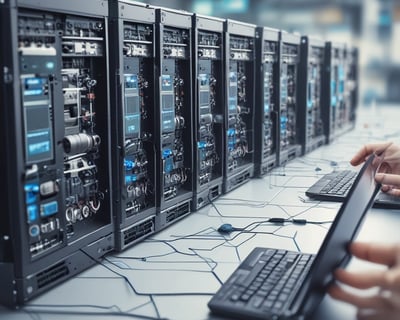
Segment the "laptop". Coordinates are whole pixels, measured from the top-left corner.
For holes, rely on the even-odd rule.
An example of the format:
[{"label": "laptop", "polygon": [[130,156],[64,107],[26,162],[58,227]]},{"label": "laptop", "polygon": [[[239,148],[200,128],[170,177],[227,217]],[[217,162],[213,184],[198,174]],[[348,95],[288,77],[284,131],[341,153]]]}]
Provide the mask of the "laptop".
[{"label": "laptop", "polygon": [[355,237],[365,215],[371,206],[381,186],[374,181],[375,172],[382,160],[381,156],[371,155],[363,165],[338,212],[335,219],[322,244],[317,255],[275,249],[258,247],[253,250],[215,294],[209,302],[208,306],[212,313],[242,319],[307,319],[316,308],[324,296],[327,288],[333,280],[332,272],[338,267],[344,267],[350,259],[347,246],[351,240]]},{"label": "laptop", "polygon": [[[357,175],[357,172],[353,170],[339,170],[324,175],[308,189],[305,193],[309,198],[322,201],[330,201],[343,202],[347,195],[354,180]],[[396,209],[400,209],[400,198],[383,192],[379,191],[372,206],[377,208]]]}]

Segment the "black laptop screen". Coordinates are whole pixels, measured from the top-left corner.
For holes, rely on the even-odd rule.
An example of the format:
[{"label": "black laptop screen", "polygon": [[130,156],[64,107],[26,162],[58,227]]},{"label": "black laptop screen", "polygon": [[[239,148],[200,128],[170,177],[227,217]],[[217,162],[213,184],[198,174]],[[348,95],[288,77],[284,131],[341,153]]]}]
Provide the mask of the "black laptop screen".
[{"label": "black laptop screen", "polygon": [[371,206],[377,193],[380,189],[380,185],[376,183],[374,177],[377,169],[382,161],[381,156],[371,155],[361,169],[347,197],[338,212],[333,224],[323,242],[310,272],[311,277],[308,288],[319,293],[325,291],[327,285],[333,280],[332,271],[340,266],[344,266],[349,260],[350,256],[347,249],[350,242],[356,235],[366,213]]}]

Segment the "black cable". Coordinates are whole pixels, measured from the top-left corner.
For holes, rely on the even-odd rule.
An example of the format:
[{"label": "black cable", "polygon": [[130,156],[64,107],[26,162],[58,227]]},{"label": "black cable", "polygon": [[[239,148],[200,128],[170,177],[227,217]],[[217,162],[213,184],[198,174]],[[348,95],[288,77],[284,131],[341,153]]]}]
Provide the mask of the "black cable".
[{"label": "black cable", "polygon": [[[144,315],[134,314],[123,312],[98,312],[92,311],[94,312],[86,311],[67,311],[39,309],[40,310],[29,310],[29,308],[24,307],[25,311],[30,312],[38,312],[42,314],[48,314],[67,315],[98,316],[112,316],[127,317],[139,319],[154,320],[168,320],[168,318],[153,317]],[[69,305],[57,305],[56,308],[62,308],[69,307]],[[51,307],[55,307],[52,305],[42,305],[40,306],[48,308]],[[29,307],[35,307],[33,304]],[[80,307],[79,306],[74,307]]]},{"label": "black cable", "polygon": [[[147,294],[143,294],[138,292],[137,291],[134,287],[130,280],[124,275],[114,270],[103,263],[97,259],[96,259],[89,254],[83,250],[81,249],[80,251],[82,252],[91,259],[98,264],[99,264],[113,273],[119,276],[125,280],[125,281],[135,294],[141,296],[148,296],[151,301],[154,302],[151,295]],[[153,303],[153,306],[158,317],[158,318],[155,319],[159,319],[159,311],[155,303]]]},{"label": "black cable", "polygon": [[312,221],[305,219],[289,219],[273,217],[275,218],[269,218],[268,222],[282,224],[287,223],[291,223],[300,225],[313,224],[326,224],[334,222],[332,221]]},{"label": "black cable", "polygon": [[[127,277],[120,273],[112,269],[103,263],[93,258],[91,259],[93,259],[99,264],[107,269],[125,280],[136,295],[143,296],[147,296],[152,300],[150,301],[154,302],[153,296],[191,296],[189,295],[197,296],[211,296],[214,294],[212,293],[193,293],[189,292],[177,293],[143,293],[139,292],[134,288],[132,283],[131,282]],[[108,262],[117,268],[122,269],[121,267],[111,261],[110,261],[106,259]],[[159,314],[158,308],[157,308],[155,304],[153,304],[157,314]],[[196,254],[190,254],[186,253],[187,256],[188,255],[192,256],[196,256]],[[127,270],[139,270],[141,269],[136,269],[130,268]],[[167,241],[159,240],[157,241],[165,243]],[[189,270],[192,272],[201,272],[203,271],[199,271]],[[176,252],[180,254],[185,254],[181,252],[177,251]],[[167,270],[176,271],[173,269],[169,269]],[[149,270],[147,269],[142,269],[145,270]]]},{"label": "black cable", "polygon": [[208,195],[208,198],[211,205],[215,210],[218,214],[219,216],[223,217],[223,216],[219,210],[216,206],[213,201],[210,197],[210,195]]},{"label": "black cable", "polygon": [[259,224],[259,225],[267,223],[276,224],[280,224],[282,225],[286,223],[290,223],[300,225],[313,224],[317,225],[326,224],[332,223],[334,221],[312,221],[305,219],[293,219],[291,218],[287,219],[279,217],[273,217],[261,222],[255,222],[245,227],[241,228],[235,227],[230,224],[226,223],[220,226],[220,227],[216,230],[222,234],[229,234],[235,231],[238,231],[242,233],[252,233],[261,234],[264,232],[260,232],[254,231],[254,232],[246,230],[246,229],[254,224]]}]

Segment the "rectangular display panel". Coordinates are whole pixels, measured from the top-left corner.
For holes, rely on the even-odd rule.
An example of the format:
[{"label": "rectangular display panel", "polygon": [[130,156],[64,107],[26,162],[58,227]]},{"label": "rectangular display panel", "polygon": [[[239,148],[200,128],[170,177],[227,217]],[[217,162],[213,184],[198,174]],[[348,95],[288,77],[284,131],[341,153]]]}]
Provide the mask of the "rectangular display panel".
[{"label": "rectangular display panel", "polygon": [[173,80],[171,75],[162,75],[161,82],[161,90],[162,88],[161,97],[161,101],[162,115],[161,119],[162,133],[169,133],[175,131],[175,108],[174,99]]},{"label": "rectangular display panel", "polygon": [[125,81],[124,80],[125,85],[124,89],[125,103],[125,137],[138,137],[140,132],[140,121],[141,117],[140,108],[139,89],[138,84],[138,79],[137,75],[124,75]]},{"label": "rectangular display panel", "polygon": [[199,99],[200,115],[208,114],[211,112],[210,107],[210,93],[209,80],[209,76],[206,74],[200,74],[199,77]]},{"label": "rectangular display panel", "polygon": [[237,110],[237,103],[238,105],[237,96],[238,85],[237,82],[237,72],[230,72],[229,75],[229,100],[228,113],[231,114],[236,114]]},{"label": "rectangular display panel", "polygon": [[24,113],[25,131],[25,152],[27,164],[51,160],[53,159],[53,134],[50,115],[51,109],[51,103],[48,88],[48,78],[31,76],[27,76],[22,78],[22,89]]}]

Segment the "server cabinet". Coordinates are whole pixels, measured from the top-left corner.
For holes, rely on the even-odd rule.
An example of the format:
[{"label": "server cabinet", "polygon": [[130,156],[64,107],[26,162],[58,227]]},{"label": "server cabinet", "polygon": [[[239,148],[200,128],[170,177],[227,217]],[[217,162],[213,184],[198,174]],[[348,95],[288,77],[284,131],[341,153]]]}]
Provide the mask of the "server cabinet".
[{"label": "server cabinet", "polygon": [[255,129],[254,133],[255,139],[255,175],[262,175],[266,173],[277,166],[278,156],[278,150],[280,147],[278,128],[279,100],[280,88],[280,61],[279,56],[280,52],[279,47],[280,43],[279,38],[279,30],[262,27],[257,27],[256,36],[256,79]]},{"label": "server cabinet", "polygon": [[350,117],[349,110],[349,102],[346,98],[345,86],[346,76],[345,45],[331,42],[326,42],[325,47],[325,53],[323,75],[323,92],[322,101],[323,105],[322,109],[323,115],[325,134],[328,143],[332,142],[338,136],[349,130],[349,121]]},{"label": "server cabinet", "polygon": [[356,120],[356,114],[358,106],[359,96],[359,52],[357,47],[347,46],[346,45],[345,52],[345,96],[346,104],[349,110],[349,120],[348,118],[350,128],[354,128]]},{"label": "server cabinet", "polygon": [[157,174],[156,193],[158,211],[156,219],[156,231],[176,221],[180,218],[190,213],[193,199],[193,144],[192,112],[193,108],[192,89],[192,19],[191,14],[157,7],[156,12],[156,115],[155,145],[156,149],[156,170]]},{"label": "server cabinet", "polygon": [[301,134],[304,124],[301,119],[301,108],[297,96],[299,88],[298,78],[300,59],[300,36],[282,31],[281,30],[280,35],[279,57],[280,59],[280,78],[278,83],[279,89],[279,132],[278,165],[283,165],[288,161],[302,155],[302,147]]},{"label": "server cabinet", "polygon": [[110,10],[110,43],[111,47],[110,58],[112,105],[112,126],[113,194],[114,212],[116,220],[116,247],[119,251],[139,241],[155,231],[156,204],[155,199],[155,151],[154,147],[155,91],[154,81],[155,43],[155,9],[140,4],[127,1],[115,1],[109,2]]},{"label": "server cabinet", "polygon": [[225,131],[224,138],[225,144],[224,187],[224,192],[228,192],[246,182],[254,175],[254,122],[255,100],[255,36],[256,26],[232,20],[225,20],[225,84],[226,88],[225,95]]},{"label": "server cabinet", "polygon": [[3,212],[1,225],[0,268],[1,273],[0,302],[9,306],[20,304],[94,264],[95,260],[114,248],[112,210],[110,203],[110,164],[108,54],[107,24],[108,14],[106,2],[94,0],[84,2],[72,1],[10,1],[1,1],[1,36],[8,45],[2,47],[1,64],[2,75],[1,98],[4,112],[1,117],[1,145],[8,151],[2,153],[2,177],[7,187],[7,193],[1,196],[7,210]]},{"label": "server cabinet", "polygon": [[300,111],[299,127],[302,128],[301,135],[302,153],[305,154],[317,148],[325,143],[326,139],[322,114],[322,75],[324,59],[324,49],[325,43],[321,40],[302,35],[301,39],[300,62],[298,78],[298,100]]},{"label": "server cabinet", "polygon": [[194,99],[193,104],[194,108],[193,118],[194,140],[193,144],[194,148],[193,154],[194,160],[194,189],[193,209],[197,210],[222,194],[223,176],[224,146],[223,144],[224,124],[223,118],[224,106],[223,49],[223,26],[224,20],[200,15],[193,15],[193,77]]}]

